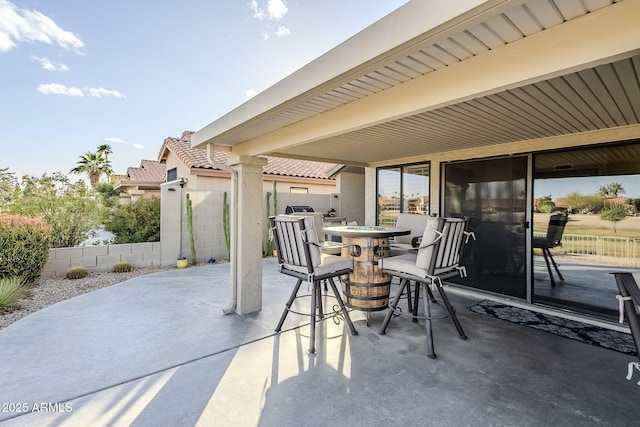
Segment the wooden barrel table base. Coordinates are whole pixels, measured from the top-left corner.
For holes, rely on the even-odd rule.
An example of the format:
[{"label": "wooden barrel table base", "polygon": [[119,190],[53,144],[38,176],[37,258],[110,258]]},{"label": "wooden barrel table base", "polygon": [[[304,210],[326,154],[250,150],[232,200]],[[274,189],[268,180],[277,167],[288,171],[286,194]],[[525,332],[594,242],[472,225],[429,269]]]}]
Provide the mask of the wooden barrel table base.
[{"label": "wooden barrel table base", "polygon": [[[345,237],[342,242],[348,245],[357,245],[361,248],[360,255],[354,258],[353,272],[347,276],[342,276],[342,286],[345,305],[353,309],[363,311],[381,311],[388,307],[391,280],[389,275],[385,274],[382,269],[378,266],[378,262],[381,257],[379,251],[380,247],[388,247],[388,238],[354,237]],[[342,256],[350,256],[350,247],[343,247]],[[383,256],[389,256],[387,249]]]}]

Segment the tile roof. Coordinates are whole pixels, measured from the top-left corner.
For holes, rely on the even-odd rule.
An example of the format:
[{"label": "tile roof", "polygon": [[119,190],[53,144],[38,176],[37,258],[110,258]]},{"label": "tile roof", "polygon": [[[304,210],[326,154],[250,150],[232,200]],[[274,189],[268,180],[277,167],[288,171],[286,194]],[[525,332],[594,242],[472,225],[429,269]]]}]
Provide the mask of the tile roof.
[{"label": "tile roof", "polygon": [[[329,176],[329,172],[337,166],[335,164],[266,156],[260,156],[268,159],[268,164],[263,168],[263,173],[277,175],[324,179],[333,179]],[[215,169],[209,163],[207,159],[206,150],[191,147],[190,136],[196,132],[190,131],[186,131],[178,138],[169,137],[164,140],[158,158],[161,159],[165,156],[167,151],[172,151],[188,168],[194,168]],[[225,152],[214,151],[214,160],[225,165],[229,157],[229,153]]]},{"label": "tile roof", "polygon": [[166,166],[158,161],[154,160],[141,160],[141,167],[129,167],[127,170],[127,176],[131,182],[141,182],[158,183],[165,182]]}]

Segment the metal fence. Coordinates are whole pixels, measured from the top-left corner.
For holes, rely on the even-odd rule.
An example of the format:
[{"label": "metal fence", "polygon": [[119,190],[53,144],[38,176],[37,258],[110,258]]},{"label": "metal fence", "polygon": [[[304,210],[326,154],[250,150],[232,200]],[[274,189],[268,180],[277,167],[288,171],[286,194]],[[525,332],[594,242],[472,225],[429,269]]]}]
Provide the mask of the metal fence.
[{"label": "metal fence", "polygon": [[[621,258],[636,261],[640,256],[640,239],[627,237],[605,236],[586,235],[564,234],[562,238],[562,246],[553,250],[563,253],[582,255],[590,255],[606,257]],[[545,233],[534,232],[534,236],[539,237],[546,237]]]}]

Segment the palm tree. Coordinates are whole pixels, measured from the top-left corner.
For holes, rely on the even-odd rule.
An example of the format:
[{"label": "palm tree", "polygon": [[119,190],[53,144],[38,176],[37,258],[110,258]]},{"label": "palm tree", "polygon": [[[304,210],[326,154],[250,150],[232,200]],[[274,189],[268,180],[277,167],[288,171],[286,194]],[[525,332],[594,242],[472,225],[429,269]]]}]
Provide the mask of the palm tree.
[{"label": "palm tree", "polygon": [[83,156],[79,156],[80,158],[76,167],[71,169],[70,173],[78,174],[87,173],[92,187],[95,188],[99,181],[102,174],[106,174],[108,176],[113,173],[108,162],[105,158],[102,152],[91,153],[93,152],[86,152]]},{"label": "palm tree", "polygon": [[612,183],[605,186],[601,186],[598,192],[598,195],[603,196],[601,197],[612,196],[617,197],[619,193],[625,193],[625,191],[621,183],[617,182],[612,182]]},{"label": "palm tree", "polygon": [[[105,159],[105,163],[110,169],[110,161],[109,163],[108,155],[113,153],[112,148],[110,145],[106,144],[102,144],[97,147],[97,152],[103,154]],[[112,172],[108,173],[107,174],[107,178],[109,179]]]},{"label": "palm tree", "polygon": [[617,197],[619,193],[625,193],[625,191],[621,183],[617,182],[612,182],[612,183],[608,185],[608,193],[614,196]]}]

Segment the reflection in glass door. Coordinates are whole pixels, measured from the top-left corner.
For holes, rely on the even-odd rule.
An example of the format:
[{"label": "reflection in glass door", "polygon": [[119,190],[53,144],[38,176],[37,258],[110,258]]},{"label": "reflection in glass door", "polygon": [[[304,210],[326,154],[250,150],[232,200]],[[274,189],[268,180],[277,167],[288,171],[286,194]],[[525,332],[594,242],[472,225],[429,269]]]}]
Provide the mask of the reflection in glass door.
[{"label": "reflection in glass door", "polygon": [[640,207],[640,144],[634,143],[551,152],[534,155],[533,190],[534,195],[533,234],[534,241],[546,236],[552,214],[565,213],[568,219],[557,244],[550,251],[554,261],[558,264],[558,273],[551,263],[549,270],[539,248],[533,248],[533,302],[565,308],[612,321],[616,319],[618,304],[616,297],[618,293],[612,271],[636,271],[640,263],[640,217],[637,212]]},{"label": "reflection in glass door", "polygon": [[527,295],[526,270],[526,239],[525,235],[526,207],[526,195],[527,157],[521,156],[444,164],[444,175],[445,189],[443,205],[443,216],[471,217],[471,230],[475,232],[477,240],[471,244],[467,251],[465,264],[468,274],[467,278],[453,280],[460,284],[505,295],[524,299]]},{"label": "reflection in glass door", "polygon": [[430,163],[423,163],[389,167],[382,167],[377,169],[377,187],[378,201],[377,205],[378,213],[377,225],[395,226],[399,212],[425,215],[429,215],[429,193]]}]

